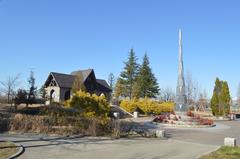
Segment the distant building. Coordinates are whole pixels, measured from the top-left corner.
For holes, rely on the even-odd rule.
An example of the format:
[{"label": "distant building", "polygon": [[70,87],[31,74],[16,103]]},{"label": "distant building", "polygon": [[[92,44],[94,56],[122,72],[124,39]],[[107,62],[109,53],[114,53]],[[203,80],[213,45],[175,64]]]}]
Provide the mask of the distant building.
[{"label": "distant building", "polygon": [[109,100],[112,90],[106,81],[101,79],[96,79],[95,74],[93,69],[88,69],[86,70],[81,70],[73,72],[70,74],[65,74],[53,72],[50,73],[44,85],[46,92],[46,96],[47,100],[46,104],[50,104],[52,102],[61,102],[70,99],[72,95],[72,87],[77,74],[80,75],[83,79],[83,84],[85,87],[86,91],[92,94],[94,93],[98,95],[102,95],[103,93]]}]

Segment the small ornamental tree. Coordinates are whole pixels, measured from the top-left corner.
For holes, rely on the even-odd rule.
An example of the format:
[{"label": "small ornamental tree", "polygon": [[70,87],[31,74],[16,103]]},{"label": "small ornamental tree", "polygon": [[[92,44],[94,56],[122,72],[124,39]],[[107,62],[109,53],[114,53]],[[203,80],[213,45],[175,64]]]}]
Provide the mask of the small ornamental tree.
[{"label": "small ornamental tree", "polygon": [[40,98],[45,99],[46,97],[47,92],[46,92],[44,84],[39,90],[39,94]]},{"label": "small ornamental tree", "polygon": [[26,106],[28,107],[29,104],[34,104],[36,102],[37,88],[35,85],[35,80],[34,73],[32,70],[30,73],[30,76],[28,80],[29,86],[28,98]]}]

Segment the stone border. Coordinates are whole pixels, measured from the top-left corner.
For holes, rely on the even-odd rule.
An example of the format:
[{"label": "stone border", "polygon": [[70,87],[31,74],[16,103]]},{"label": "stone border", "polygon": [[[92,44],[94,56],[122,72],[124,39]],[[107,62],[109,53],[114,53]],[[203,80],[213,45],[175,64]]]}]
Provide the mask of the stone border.
[{"label": "stone border", "polygon": [[229,119],[213,119],[211,120],[218,121],[232,121]]},{"label": "stone border", "polygon": [[7,158],[8,159],[15,159],[15,158],[20,156],[20,155],[24,153],[25,149],[23,145],[14,143],[15,142],[11,142],[17,146],[15,147],[19,147],[19,148],[18,152]]},{"label": "stone border", "polygon": [[167,124],[161,123],[153,122],[153,124],[160,125],[171,128],[211,128],[216,126],[216,124],[210,125],[190,125],[182,124],[184,125],[171,124]]}]

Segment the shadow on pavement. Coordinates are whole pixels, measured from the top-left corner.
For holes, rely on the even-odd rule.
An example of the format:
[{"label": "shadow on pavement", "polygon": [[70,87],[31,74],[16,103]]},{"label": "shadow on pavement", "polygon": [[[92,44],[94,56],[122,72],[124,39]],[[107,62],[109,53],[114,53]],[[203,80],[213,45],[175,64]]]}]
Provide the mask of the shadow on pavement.
[{"label": "shadow on pavement", "polygon": [[[30,148],[34,148],[52,146],[64,145],[79,144],[114,144],[111,142],[105,142],[108,141],[114,141],[119,140],[119,139],[109,138],[83,138],[87,136],[83,136],[65,137],[51,138],[47,139],[43,138],[34,139],[26,140],[21,140],[11,141],[17,143],[21,143],[24,147],[25,149]],[[125,143],[133,141],[145,140],[145,138],[139,137],[131,137],[129,138],[120,138],[120,139],[123,143]],[[36,142],[48,142],[39,144]],[[27,143],[31,143],[32,144],[27,146]],[[30,142],[34,142],[32,143]],[[72,140],[73,139],[75,140]],[[119,145],[119,142],[118,143]]]}]

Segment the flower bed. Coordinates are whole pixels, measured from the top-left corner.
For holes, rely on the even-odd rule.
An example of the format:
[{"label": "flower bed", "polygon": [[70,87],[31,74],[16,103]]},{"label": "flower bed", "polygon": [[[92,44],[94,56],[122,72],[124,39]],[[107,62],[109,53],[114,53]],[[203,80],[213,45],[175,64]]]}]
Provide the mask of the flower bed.
[{"label": "flower bed", "polygon": [[153,122],[158,123],[160,123],[172,126],[189,127],[210,127],[214,126],[214,121],[212,119],[202,118],[199,116],[195,116],[194,113],[190,112],[188,112],[185,114],[187,115],[182,117],[175,114],[176,113],[166,114],[162,114],[154,118]]}]

